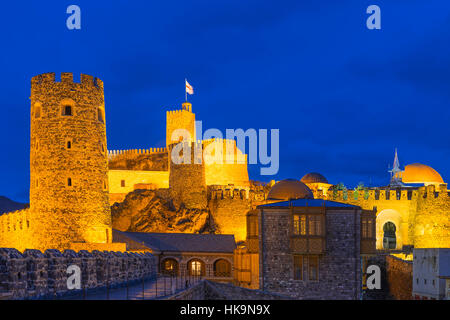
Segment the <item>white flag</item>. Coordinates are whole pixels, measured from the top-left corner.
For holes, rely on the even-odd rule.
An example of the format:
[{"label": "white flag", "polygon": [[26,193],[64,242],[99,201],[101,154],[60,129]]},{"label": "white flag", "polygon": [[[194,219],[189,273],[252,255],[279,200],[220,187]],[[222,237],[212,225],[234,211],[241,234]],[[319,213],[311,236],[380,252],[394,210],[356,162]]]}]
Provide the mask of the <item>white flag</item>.
[{"label": "white flag", "polygon": [[188,94],[192,95],[194,94],[194,90],[192,86],[186,81],[188,80],[185,80],[186,86],[186,93],[188,93]]}]

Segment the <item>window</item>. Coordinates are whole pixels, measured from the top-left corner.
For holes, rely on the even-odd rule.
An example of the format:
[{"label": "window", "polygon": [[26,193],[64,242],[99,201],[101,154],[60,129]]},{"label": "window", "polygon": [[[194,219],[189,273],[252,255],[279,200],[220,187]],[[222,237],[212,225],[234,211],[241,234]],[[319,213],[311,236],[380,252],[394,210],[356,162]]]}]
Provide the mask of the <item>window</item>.
[{"label": "window", "polygon": [[293,231],[294,235],[304,235],[319,236],[323,235],[322,228],[322,215],[293,215]]},{"label": "window", "polygon": [[41,118],[41,106],[37,104],[36,106],[35,104],[35,109],[34,114],[36,119]]},{"label": "window", "polygon": [[188,264],[189,271],[189,275],[194,276],[200,276],[204,275],[204,265],[202,261],[195,259],[193,260],[191,260]]},{"label": "window", "polygon": [[250,237],[254,237],[258,236],[258,217],[256,216],[249,216],[248,219],[248,236]]},{"label": "window", "polygon": [[303,280],[303,256],[299,255],[294,255],[294,280]]},{"label": "window", "polygon": [[364,217],[362,219],[362,238],[367,239],[375,238],[374,237],[373,226],[374,226],[373,222],[374,222],[372,218],[368,218]]},{"label": "window", "polygon": [[73,144],[72,139],[67,139],[66,142],[66,149],[72,149]]},{"label": "window", "polygon": [[125,187],[126,186],[125,181],[126,180],[121,180],[121,187]]},{"label": "window", "polygon": [[175,259],[169,258],[170,259],[165,259],[162,263],[162,273],[169,275],[177,275],[178,273],[178,263]]},{"label": "window", "polygon": [[309,235],[315,235],[317,236],[322,234],[321,227],[321,216],[315,215],[310,215],[309,217],[308,215],[309,223]]},{"label": "window", "polygon": [[318,281],[318,260],[319,260],[318,256],[310,256],[308,260],[308,277],[310,281]]},{"label": "window", "polygon": [[104,123],[104,116],[102,108],[98,108],[97,111],[97,117],[98,121]]},{"label": "window", "polygon": [[218,259],[214,264],[214,276],[217,277],[230,277],[231,275],[231,264],[227,261],[223,259]]},{"label": "window", "polygon": [[306,235],[306,215],[294,215],[294,234],[297,235]]},{"label": "window", "polygon": [[67,180],[67,184],[70,188],[72,185],[72,180],[73,179],[69,178]]},{"label": "window", "polygon": [[63,106],[62,111],[62,115],[65,116],[70,116],[74,115],[72,113],[72,106],[68,105],[64,105],[66,106]]},{"label": "window", "polygon": [[106,191],[107,189],[107,183],[106,179],[103,183],[103,190]]}]

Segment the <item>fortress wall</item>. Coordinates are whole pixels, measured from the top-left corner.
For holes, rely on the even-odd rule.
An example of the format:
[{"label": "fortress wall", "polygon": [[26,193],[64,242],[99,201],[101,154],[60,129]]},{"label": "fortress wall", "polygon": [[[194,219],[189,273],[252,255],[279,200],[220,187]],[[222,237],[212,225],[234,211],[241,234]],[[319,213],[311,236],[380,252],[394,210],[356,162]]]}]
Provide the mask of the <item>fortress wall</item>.
[{"label": "fortress wall", "polygon": [[[127,194],[135,190],[135,184],[149,184],[153,185],[154,189],[165,188],[169,187],[169,171],[149,171],[127,170],[109,170],[108,173],[109,190],[110,194]],[[122,188],[122,180],[126,181],[125,182],[125,186]]]},{"label": "fortress wall", "polygon": [[[422,187],[416,190],[399,190],[378,190],[358,191],[348,190],[347,192],[341,191],[334,192],[330,190],[327,194],[328,200],[336,201],[360,206],[364,209],[371,209],[377,206],[377,249],[382,249],[383,229],[384,223],[391,221],[396,225],[397,231],[397,249],[401,249],[403,245],[413,245],[416,247],[445,247],[449,245],[450,241],[450,198],[447,189],[447,185],[444,184],[437,188],[433,185]],[[318,193],[317,197],[322,197]]]},{"label": "fortress wall", "polygon": [[130,282],[137,282],[144,278],[155,277],[157,272],[157,260],[151,253],[123,253],[119,252],[81,251],[77,253],[72,250],[59,251],[53,249],[47,250],[43,253],[37,250],[27,250],[22,254],[17,249],[0,248],[0,294],[12,299],[58,297],[72,293],[67,287],[67,280],[71,273],[67,274],[67,268],[72,265],[78,266],[81,270],[81,290],[77,291],[81,298],[83,289],[92,289],[104,286],[116,286]]},{"label": "fortress wall", "polygon": [[417,211],[413,220],[413,231],[415,243],[414,242],[415,248],[450,248],[450,198],[446,189],[446,187],[435,188],[435,186],[431,185],[420,189],[419,195],[420,201],[418,201]]},{"label": "fortress wall", "polygon": [[154,148],[145,150],[140,149],[128,150],[116,150],[108,152],[108,166],[110,170],[125,170],[158,171],[168,171],[168,153],[167,148]]},{"label": "fortress wall", "polygon": [[218,228],[217,233],[224,234],[234,234],[236,241],[245,241],[247,233],[246,228],[246,220],[247,222],[246,214],[251,208],[251,203],[248,199],[235,198],[221,199],[211,199],[208,204],[210,209],[211,214],[215,223]]},{"label": "fortress wall", "polygon": [[236,146],[236,141],[223,139],[213,138],[215,139],[203,140],[202,142],[205,161],[205,171],[206,185],[234,185],[248,187],[249,185],[249,179],[247,167],[247,155],[243,154]]},{"label": "fortress wall", "polygon": [[32,237],[33,233],[31,228],[33,227],[33,217],[29,208],[24,210],[16,211],[4,214],[0,216],[0,247],[7,247],[16,248],[21,251],[25,250],[27,248],[34,248],[35,244]]}]

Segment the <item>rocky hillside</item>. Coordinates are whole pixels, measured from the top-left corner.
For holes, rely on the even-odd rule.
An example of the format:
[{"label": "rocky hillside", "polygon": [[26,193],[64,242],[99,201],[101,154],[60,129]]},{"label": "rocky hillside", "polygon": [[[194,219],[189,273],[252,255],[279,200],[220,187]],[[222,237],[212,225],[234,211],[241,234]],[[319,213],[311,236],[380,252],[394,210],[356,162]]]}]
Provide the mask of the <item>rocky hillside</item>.
[{"label": "rocky hillside", "polygon": [[155,191],[149,190],[136,190],[126,196],[124,202],[115,204],[111,207],[113,228],[121,231],[144,232],[172,232],[195,233],[207,233],[214,232],[214,223],[210,217],[208,210],[192,209],[180,208],[179,210],[175,210],[172,204],[158,195]]},{"label": "rocky hillside", "polygon": [[0,196],[0,215],[3,213],[10,212],[23,209],[28,205],[25,204],[16,202],[6,197],[2,196]]}]

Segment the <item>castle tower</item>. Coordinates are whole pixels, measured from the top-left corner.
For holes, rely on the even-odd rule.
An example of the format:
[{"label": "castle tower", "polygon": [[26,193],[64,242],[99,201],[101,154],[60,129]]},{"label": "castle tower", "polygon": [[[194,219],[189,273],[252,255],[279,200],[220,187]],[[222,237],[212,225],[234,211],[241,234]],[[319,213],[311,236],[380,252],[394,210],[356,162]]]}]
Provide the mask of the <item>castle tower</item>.
[{"label": "castle tower", "polygon": [[[192,142],[184,142],[186,143],[172,144],[168,147],[169,157],[169,188],[172,200],[174,198],[174,204],[177,209],[182,206],[187,208],[206,209],[207,205],[207,198],[205,176],[205,167],[202,152],[202,143]],[[172,154],[182,156],[184,152],[189,152],[188,163],[175,163],[171,156]]]},{"label": "castle tower", "polygon": [[177,138],[174,140],[172,140],[172,136],[175,130],[180,129],[186,129],[190,136],[188,141],[192,142],[196,141],[195,124],[195,115],[192,111],[192,104],[188,102],[183,102],[181,110],[167,111],[166,128],[166,147],[173,143],[176,143],[182,140],[182,136],[176,133]]},{"label": "castle tower", "polygon": [[55,73],[47,73],[33,77],[31,83],[31,137],[30,160],[30,208],[34,216],[30,227],[33,234],[34,247],[38,249],[54,248],[59,249],[70,248],[72,243],[94,243],[101,244],[111,243],[111,216],[108,198],[107,159],[107,150],[103,82],[91,76],[82,74],[80,83],[74,83],[72,73],[61,73],[61,82],[55,82]]}]

